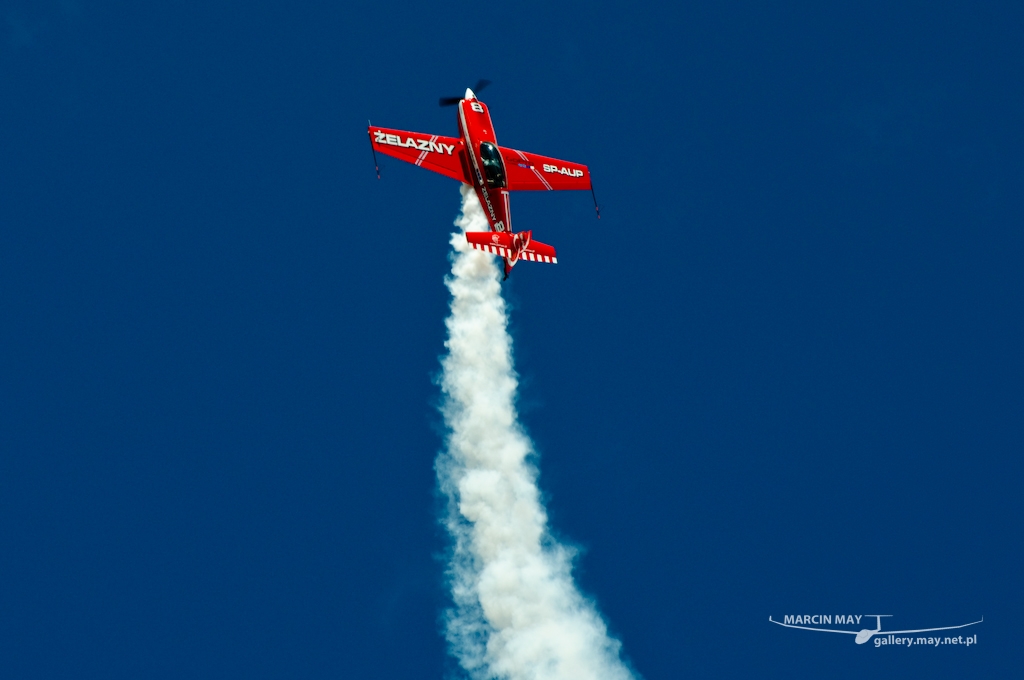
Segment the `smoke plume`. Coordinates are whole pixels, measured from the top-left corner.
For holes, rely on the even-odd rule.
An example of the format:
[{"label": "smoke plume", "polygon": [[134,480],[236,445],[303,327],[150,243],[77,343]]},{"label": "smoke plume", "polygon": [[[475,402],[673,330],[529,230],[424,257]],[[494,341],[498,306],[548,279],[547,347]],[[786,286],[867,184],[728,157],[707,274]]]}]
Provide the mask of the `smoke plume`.
[{"label": "smoke plume", "polygon": [[[445,523],[454,541],[448,574],[455,606],[447,612],[446,633],[452,652],[473,679],[544,680],[631,680],[633,676],[619,658],[619,642],[609,637],[605,625],[593,605],[575,587],[571,574],[573,551],[551,538],[536,482],[537,470],[527,461],[534,448],[519,422],[515,406],[517,386],[505,303],[500,293],[498,258],[469,248],[463,233],[455,233],[450,240],[455,251],[451,275],[445,280],[452,296],[441,382],[444,398],[442,410],[448,430],[446,448],[439,456],[436,466],[440,488],[449,500]],[[462,213],[456,223],[464,232],[488,230],[487,221],[471,187],[462,186]]]}]

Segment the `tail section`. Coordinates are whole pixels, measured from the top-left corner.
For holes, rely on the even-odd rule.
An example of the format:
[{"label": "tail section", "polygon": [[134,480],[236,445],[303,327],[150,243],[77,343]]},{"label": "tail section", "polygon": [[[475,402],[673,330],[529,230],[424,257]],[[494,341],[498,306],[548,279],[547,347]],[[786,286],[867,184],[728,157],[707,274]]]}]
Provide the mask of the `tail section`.
[{"label": "tail section", "polygon": [[513,264],[520,259],[524,260],[557,264],[556,252],[553,246],[533,240],[531,230],[514,234],[510,234],[506,232],[471,232],[466,234],[467,241],[476,249],[496,254],[508,260]]},{"label": "tail section", "polygon": [[473,248],[494,254],[503,258],[505,262],[505,274],[506,278],[514,265],[521,260],[557,264],[556,252],[554,247],[532,239],[532,230],[513,234],[505,232],[472,232],[466,233],[466,238]]}]

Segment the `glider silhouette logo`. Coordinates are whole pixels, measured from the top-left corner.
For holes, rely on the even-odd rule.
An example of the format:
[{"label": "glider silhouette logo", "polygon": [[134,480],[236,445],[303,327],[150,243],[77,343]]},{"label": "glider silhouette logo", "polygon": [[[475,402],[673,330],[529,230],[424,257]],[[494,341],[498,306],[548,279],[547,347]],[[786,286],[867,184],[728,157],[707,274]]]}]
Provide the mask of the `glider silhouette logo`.
[{"label": "glider silhouette logo", "polygon": [[[888,645],[921,646],[959,645],[970,646],[977,644],[977,634],[970,636],[957,636],[945,635],[931,636],[921,635],[912,637],[908,635],[965,628],[981,623],[985,619],[959,625],[905,630],[882,630],[881,618],[893,615],[785,615],[782,621],[775,620],[770,616],[768,621],[783,627],[812,631],[855,635],[854,642],[860,646],[873,638],[875,647]],[[875,618],[875,627],[856,630],[847,630],[822,627],[828,625],[849,625],[860,626],[862,618],[867,619]],[[871,625],[866,619],[865,624]]]}]

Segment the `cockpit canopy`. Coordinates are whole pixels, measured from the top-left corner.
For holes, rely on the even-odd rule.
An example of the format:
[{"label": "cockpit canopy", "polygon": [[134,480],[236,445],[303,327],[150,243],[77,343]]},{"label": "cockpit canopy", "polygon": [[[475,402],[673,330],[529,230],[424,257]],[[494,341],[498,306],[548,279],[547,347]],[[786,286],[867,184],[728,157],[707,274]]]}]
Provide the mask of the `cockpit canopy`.
[{"label": "cockpit canopy", "polygon": [[489,188],[504,188],[506,185],[506,177],[503,162],[499,150],[493,143],[487,142],[481,142],[480,147],[480,155],[483,162],[483,168],[487,184]]}]

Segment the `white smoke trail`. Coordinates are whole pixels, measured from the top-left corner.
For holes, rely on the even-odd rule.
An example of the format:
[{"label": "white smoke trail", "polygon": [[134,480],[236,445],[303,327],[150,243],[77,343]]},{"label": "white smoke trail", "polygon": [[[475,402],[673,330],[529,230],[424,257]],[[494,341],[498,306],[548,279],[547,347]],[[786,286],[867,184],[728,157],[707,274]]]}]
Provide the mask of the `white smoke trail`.
[{"label": "white smoke trail", "polygon": [[[440,486],[450,502],[446,525],[455,542],[449,572],[455,606],[448,612],[446,633],[453,653],[472,678],[506,678],[510,680],[629,680],[633,676],[619,658],[620,643],[610,637],[595,607],[577,591],[571,576],[573,552],[551,538],[536,484],[536,471],[527,461],[533,445],[518,421],[515,406],[517,379],[513,367],[505,304],[500,294],[498,259],[470,248],[461,232],[451,238],[455,252],[451,275],[446,281],[452,297],[441,385],[445,397],[442,409],[448,430],[447,449],[439,455],[436,466]],[[487,231],[487,221],[472,188],[463,185],[462,214],[455,223],[465,231]]]}]

